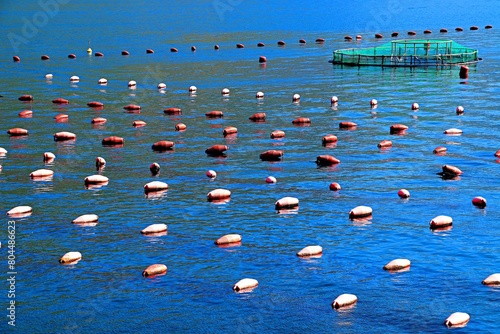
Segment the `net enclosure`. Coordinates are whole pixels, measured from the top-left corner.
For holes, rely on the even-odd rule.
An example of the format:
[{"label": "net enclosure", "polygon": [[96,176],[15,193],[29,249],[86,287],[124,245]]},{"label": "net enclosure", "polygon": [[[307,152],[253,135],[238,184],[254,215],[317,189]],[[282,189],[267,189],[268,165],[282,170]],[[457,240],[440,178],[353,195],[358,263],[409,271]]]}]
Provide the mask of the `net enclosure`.
[{"label": "net enclosure", "polygon": [[465,47],[451,40],[423,39],[413,39],[411,40],[395,40],[377,47],[356,49],[352,48],[348,49],[341,49],[333,52],[333,64],[339,64],[361,66],[385,66],[400,67],[435,66],[448,66],[474,63],[480,60],[477,50]]}]

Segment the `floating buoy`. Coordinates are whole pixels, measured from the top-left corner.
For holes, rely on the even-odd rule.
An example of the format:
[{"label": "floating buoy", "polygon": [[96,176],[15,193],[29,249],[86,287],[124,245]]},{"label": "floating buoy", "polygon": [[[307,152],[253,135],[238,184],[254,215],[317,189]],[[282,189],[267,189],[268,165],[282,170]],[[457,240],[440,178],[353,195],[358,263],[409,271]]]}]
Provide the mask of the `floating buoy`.
[{"label": "floating buoy", "polygon": [[87,103],[87,106],[94,108],[100,108],[104,106],[105,105],[101,102],[96,101],[92,101]]},{"label": "floating buoy", "polygon": [[237,234],[227,234],[217,239],[214,243],[217,245],[222,245],[237,244],[241,243],[242,238],[241,235]]},{"label": "floating buoy", "polygon": [[379,39],[383,38],[383,35],[379,33],[376,33],[375,36],[375,38]]},{"label": "floating buoy", "polygon": [[339,101],[338,97],[336,96],[332,96],[330,100],[331,104],[333,105],[338,103]]},{"label": "floating buoy", "polygon": [[67,122],[69,118],[70,117],[66,114],[61,114],[63,113],[56,115],[54,118],[58,123]]},{"label": "floating buoy", "polygon": [[409,268],[411,264],[411,261],[407,259],[395,259],[386,264],[383,268],[384,270],[393,271],[398,271],[404,269]]},{"label": "floating buoy", "polygon": [[416,34],[416,32],[414,31],[408,31],[408,35],[411,36],[415,36]]},{"label": "floating buoy", "polygon": [[30,174],[31,179],[44,178],[52,177],[54,173],[52,170],[46,169],[41,169],[34,171],[31,173]]},{"label": "floating buoy", "polygon": [[462,134],[463,131],[460,129],[455,128],[451,128],[446,130],[445,129],[444,134],[453,135],[458,135]]},{"label": "floating buoy", "polygon": [[46,162],[52,162],[55,158],[56,157],[53,153],[49,152],[45,152],[43,155],[43,161]]},{"label": "floating buoy", "polygon": [[87,49],[87,52],[90,56],[92,53],[92,49],[90,47]]},{"label": "floating buoy", "polygon": [[350,36],[345,36],[344,39],[346,41],[352,41],[353,38]]},{"label": "floating buoy", "polygon": [[307,125],[311,124],[311,122],[310,118],[304,117],[298,117],[292,121],[292,124],[297,125]]},{"label": "floating buoy", "polygon": [[169,186],[168,185],[167,183],[159,181],[153,181],[144,185],[144,192],[146,193],[164,190],[167,190]]},{"label": "floating buoy", "polygon": [[244,45],[240,43],[238,43],[237,45],[236,43],[236,48],[244,48]]},{"label": "floating buoy", "polygon": [[187,127],[184,123],[179,123],[175,125],[175,130],[178,131],[185,131]]},{"label": "floating buoy", "polygon": [[32,207],[28,206],[18,206],[13,208],[7,212],[7,215],[14,218],[23,218],[31,215],[33,210],[32,211]]},{"label": "floating buoy", "polygon": [[301,97],[299,94],[294,94],[292,97],[292,101],[295,102],[299,102]]},{"label": "floating buoy", "polygon": [[368,217],[372,215],[373,211],[371,207],[365,206],[358,206],[349,211],[349,218],[351,219]]},{"label": "floating buoy", "polygon": [[430,221],[429,226],[430,224],[430,229],[436,229],[451,226],[453,222],[453,220],[451,217],[443,215],[440,215],[435,217]]},{"label": "floating buoy", "polygon": [[456,110],[456,114],[458,115],[462,115],[464,112],[464,107],[462,106],[457,106]]},{"label": "floating buoy", "polygon": [[230,191],[226,189],[217,189],[210,191],[207,195],[207,200],[210,201],[228,200],[231,196],[231,191]]},{"label": "floating buoy", "polygon": [[216,173],[214,170],[209,170],[205,173],[207,177],[212,178],[212,179],[216,177],[217,174]]},{"label": "floating buoy", "polygon": [[340,294],[332,303],[332,307],[333,309],[337,309],[354,305],[357,301],[358,299],[356,295],[352,294]]},{"label": "floating buoy", "polygon": [[60,258],[59,262],[62,264],[66,264],[75,263],[81,260],[82,256],[80,252],[72,251],[74,252],[69,252],[65,254]]},{"label": "floating buoy", "polygon": [[69,54],[68,57],[70,59],[76,59],[76,55],[74,54]]},{"label": "floating buoy", "polygon": [[266,113],[262,113],[256,113],[249,117],[250,120],[254,122],[263,122],[265,121],[267,116]]},{"label": "floating buoy", "polygon": [[478,26],[472,26],[471,25],[470,30],[474,30],[472,31],[477,30],[479,29]]},{"label": "floating buoy", "polygon": [[7,133],[11,136],[27,136],[29,133],[27,129],[19,128],[12,128],[7,131]]},{"label": "floating buoy", "polygon": [[[94,214],[85,214],[76,218],[71,222],[74,224],[81,224],[85,225],[90,223],[97,223],[99,218],[98,215]],[[94,224],[95,227],[96,224]]]},{"label": "floating buoy", "polygon": [[21,60],[19,56],[13,56],[13,61],[16,62],[20,62],[20,60]]},{"label": "floating buoy", "polygon": [[301,44],[306,44],[306,40],[304,39],[300,39],[299,42]]},{"label": "floating buoy", "polygon": [[154,52],[155,51],[151,49],[147,49],[146,52],[148,54],[153,54]]},{"label": "floating buoy", "polygon": [[466,325],[469,322],[470,318],[469,314],[462,312],[456,312],[452,314],[445,320],[444,324],[448,327],[462,327]]},{"label": "floating buoy", "polygon": [[229,126],[225,128],[224,127],[223,134],[224,137],[227,136],[234,134],[236,134],[238,131],[236,127],[232,126]]},{"label": "floating buoy", "polygon": [[130,104],[128,105],[123,107],[123,109],[127,110],[128,111],[134,111],[141,110],[141,106],[140,105]]},{"label": "floating buoy", "polygon": [[45,78],[49,80],[51,80],[53,78],[53,74],[52,74],[49,73],[45,75]]},{"label": "floating buoy", "polygon": [[80,80],[80,79],[79,77],[75,75],[76,76],[71,76],[70,78],[70,82],[74,82],[73,83],[81,81]]},{"label": "floating buoy", "polygon": [[405,198],[405,199],[410,197],[410,192],[406,189],[400,189],[398,192],[398,196],[401,198]]},{"label": "floating buoy", "polygon": [[257,99],[261,99],[264,98],[264,93],[260,91],[256,93],[256,97]]},{"label": "floating buoy", "polygon": [[141,234],[156,234],[166,232],[168,227],[167,226],[166,224],[160,223],[158,224],[153,224],[148,226],[142,230],[141,229]]},{"label": "floating buoy", "polygon": [[205,116],[208,118],[219,118],[223,117],[223,113],[222,111],[215,110],[205,113]]},{"label": "floating buoy", "polygon": [[414,102],[411,107],[412,110],[419,110],[419,104]]},{"label": "floating buoy", "polygon": [[190,86],[188,90],[189,92],[189,93],[193,94],[197,92],[197,87],[193,85],[191,86]]},{"label": "floating buoy", "polygon": [[102,57],[105,55],[101,52],[97,52],[93,55],[96,57]]},{"label": "floating buoy", "polygon": [[103,124],[107,122],[107,119],[102,117],[95,117],[97,118],[93,118],[91,122],[93,124]]},{"label": "floating buoy", "polygon": [[479,196],[472,198],[472,204],[477,207],[482,208],[486,207],[487,202],[485,198]]},{"label": "floating buoy", "polygon": [[349,121],[343,121],[339,123],[339,129],[353,129],[357,127],[357,123],[356,123]]},{"label": "floating buoy", "polygon": [[397,32],[393,32],[391,35],[391,37],[398,37],[399,33]]},{"label": "floating buoy", "polygon": [[377,144],[377,147],[380,148],[389,148],[393,146],[393,145],[392,141],[388,140],[383,140]]},{"label": "floating buoy", "polygon": [[121,55],[126,56],[130,55],[130,54],[127,50],[123,50],[122,52],[121,50]]},{"label": "floating buoy", "polygon": [[[445,28],[441,28],[440,31],[440,33],[447,33],[448,31],[449,30]],[[462,29],[460,28],[455,29],[457,30],[458,31],[462,31],[460,30],[459,30],[456,29]]]},{"label": "floating buoy", "polygon": [[178,51],[178,49],[174,47],[172,48],[170,48],[170,52],[175,53],[179,52]]},{"label": "floating buoy", "polygon": [[191,51],[194,52],[196,51],[196,46],[191,46]]},{"label": "floating buoy", "polygon": [[318,44],[323,44],[325,41],[325,39],[323,38],[318,38],[314,41]]},{"label": "floating buoy", "polygon": [[462,174],[463,172],[458,168],[454,166],[450,165],[443,165],[442,168],[442,173],[446,175],[453,176],[457,176]]},{"label": "floating buoy", "polygon": [[455,31],[460,32],[464,31],[463,30],[463,28],[459,27],[455,28]]},{"label": "floating buoy", "polygon": [[487,25],[486,24],[485,29],[491,29],[494,27],[491,25]]},{"label": "floating buoy", "polygon": [[273,139],[277,139],[284,138],[285,136],[285,132],[281,130],[277,130],[273,131],[270,135],[270,138]]},{"label": "floating buoy", "polygon": [[395,134],[400,135],[405,133],[408,128],[409,127],[403,124],[395,124],[390,127],[390,134]]},{"label": "floating buoy", "polygon": [[442,146],[440,146],[436,147],[433,151],[434,155],[435,154],[443,155],[446,154],[447,150],[447,148]]},{"label": "floating buoy", "polygon": [[0,148],[0,156],[5,156],[8,152],[5,148],[1,147]]},{"label": "floating buoy", "polygon": [[102,139],[102,145],[107,146],[115,146],[120,145],[120,146],[124,144],[124,138],[116,136],[112,136]]},{"label": "floating buoy", "polygon": [[265,182],[269,184],[273,184],[277,183],[277,179],[276,178],[272,176],[268,176],[265,180]]},{"label": "floating buoy", "polygon": [[25,110],[21,111],[19,114],[18,113],[19,117],[24,118],[31,118],[33,115],[33,111],[31,110]]},{"label": "floating buoy", "polygon": [[328,144],[335,143],[338,141],[338,137],[332,134],[329,134],[322,137],[322,145],[325,146]]},{"label": "floating buoy", "polygon": [[224,145],[213,145],[205,150],[205,153],[210,156],[223,156],[228,149],[228,146]]},{"label": "floating buoy", "polygon": [[161,90],[166,88],[166,84],[164,83],[160,83],[157,85],[157,89]]},{"label": "floating buoy", "polygon": [[108,183],[109,181],[110,180],[106,177],[102,175],[99,175],[95,174],[97,175],[92,175],[85,178],[84,181],[85,185],[103,185]]},{"label": "floating buoy", "polygon": [[106,165],[106,161],[105,159],[101,157],[97,157],[95,162],[97,170],[98,169],[99,169],[105,166]]},{"label": "floating buoy", "polygon": [[214,45],[214,50],[219,50],[220,49],[219,45],[215,44],[217,45]]},{"label": "floating buoy", "polygon": [[494,155],[494,156],[499,157],[500,157],[500,150],[497,150]]},{"label": "floating buoy", "polygon": [[159,164],[155,162],[151,164],[149,168],[152,175],[156,175],[159,174],[161,168]]},{"label": "floating buoy", "polygon": [[340,184],[336,182],[332,182],[329,186],[329,189],[332,191],[337,191],[341,190],[341,188]]},{"label": "floating buoy", "polygon": [[32,95],[23,95],[19,97],[18,100],[21,101],[25,102],[29,101],[33,101],[34,99]]},{"label": "floating buoy", "polygon": [[259,63],[265,63],[267,62],[267,58],[264,56],[260,56],[259,59]]},{"label": "floating buoy", "polygon": [[164,151],[173,150],[175,145],[174,142],[170,141],[158,141],[152,145],[152,149],[155,151],[163,152]]},{"label": "floating buoy", "polygon": [[424,30],[424,32],[422,33],[426,34],[430,34],[433,32],[430,30]]},{"label": "floating buoy", "polygon": [[105,78],[101,78],[98,80],[98,84],[101,85],[106,85],[108,82],[109,81]]},{"label": "floating buoy", "polygon": [[180,115],[182,114],[182,110],[181,108],[172,107],[164,109],[164,113],[168,115]]},{"label": "floating buoy", "polygon": [[42,55],[41,58],[41,60],[48,60],[51,58],[47,55]]},{"label": "floating buoy", "polygon": [[227,88],[223,88],[221,91],[221,95],[224,96],[228,96],[230,94],[230,90]]},{"label": "floating buoy", "polygon": [[153,264],[148,267],[142,272],[142,276],[147,277],[165,274],[167,271],[167,266],[163,264]]},{"label": "floating buoy", "polygon": [[128,83],[128,87],[136,87],[137,84],[136,81],[132,80],[131,79]]},{"label": "floating buoy", "polygon": [[277,42],[278,46],[284,46],[287,44],[283,41],[281,40]]},{"label": "floating buoy", "polygon": [[292,197],[284,197],[275,202],[275,209],[277,210],[286,209],[290,209],[297,208],[299,205],[299,199]]},{"label": "floating buoy", "polygon": [[362,38],[362,36],[360,35],[356,35],[356,40],[361,40]]},{"label": "floating buoy", "polygon": [[370,101],[370,105],[373,106],[378,105],[378,101],[375,99],[371,99]]},{"label": "floating buoy", "polygon": [[285,151],[277,150],[267,150],[259,155],[259,158],[263,161],[279,161],[283,158],[284,152]]},{"label": "floating buoy", "polygon": [[296,255],[300,257],[309,257],[316,256],[322,254],[323,250],[321,246],[317,245],[313,245],[315,246],[308,246],[299,251]]},{"label": "floating buoy", "polygon": [[58,98],[53,100],[52,99],[52,103],[57,104],[69,104],[69,100],[62,98]]},{"label": "floating buoy", "polygon": [[257,280],[249,278],[246,278],[239,281],[233,286],[233,290],[237,292],[242,292],[249,291],[253,289],[259,285],[257,284],[259,284]]},{"label": "floating buoy", "polygon": [[340,160],[330,155],[321,155],[316,158],[316,164],[321,167],[322,166],[330,166],[335,165],[340,163]]},{"label": "floating buoy", "polygon": [[264,43],[260,42],[256,45],[259,47],[263,47],[266,45]]},{"label": "floating buoy", "polygon": [[485,279],[482,282],[483,285],[489,285],[487,286],[494,285],[500,285],[500,273],[496,273],[489,276]]},{"label": "floating buoy", "polygon": [[144,121],[140,120],[136,120],[134,121],[133,121],[132,125],[135,127],[142,127],[147,125],[148,124]]},{"label": "floating buoy", "polygon": [[460,68],[459,77],[462,79],[467,79],[468,77],[469,67],[465,66],[461,66]]}]

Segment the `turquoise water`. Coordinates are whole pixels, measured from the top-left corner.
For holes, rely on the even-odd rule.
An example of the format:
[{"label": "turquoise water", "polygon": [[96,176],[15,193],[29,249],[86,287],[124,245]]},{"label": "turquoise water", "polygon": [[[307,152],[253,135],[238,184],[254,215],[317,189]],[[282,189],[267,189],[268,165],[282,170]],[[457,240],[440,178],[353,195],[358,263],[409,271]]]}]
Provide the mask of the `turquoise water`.
[{"label": "turquoise water", "polygon": [[[469,312],[472,321],[456,332],[497,333],[500,289],[480,285],[484,278],[499,271],[499,163],[493,154],[498,150],[499,58],[498,5],[495,1],[439,3],[424,0],[411,7],[399,1],[359,1],[347,4],[285,2],[254,3],[247,1],[196,2],[124,1],[118,6],[110,1],[65,2],[34,34],[23,34],[24,23],[48,13],[37,3],[4,2],[0,5],[2,78],[0,85],[2,124],[1,146],[9,151],[0,161],[0,187],[3,213],[20,204],[33,206],[32,216],[16,220],[16,330],[20,332],[84,333],[89,332],[265,332],[404,333],[448,331],[442,322],[455,311]],[[419,39],[425,29],[433,30],[432,38],[448,38],[477,49],[484,61],[470,69],[469,80],[460,80],[457,69],[394,69],[338,67],[328,63],[335,48],[374,46],[388,41],[391,31],[415,30]],[[84,177],[97,173],[94,163],[98,155],[108,161],[101,173],[110,178],[109,184],[97,189],[84,189]],[[278,215],[273,203],[286,195],[300,198],[299,211]],[[355,293],[359,301],[353,309],[332,311],[331,302],[341,293]],[[364,223],[350,221],[347,212],[360,204],[374,208],[373,220]],[[391,275],[381,268],[394,257],[411,259],[411,271]],[[169,183],[169,190],[160,197],[144,197],[143,185],[155,179]],[[232,190],[231,200],[222,206],[206,202],[206,194],[217,187]],[[438,214],[454,217],[453,229],[442,232],[429,231],[429,221]],[[226,233],[240,233],[244,239],[240,247],[219,248],[212,243]],[[250,293],[234,294],[231,286],[246,276],[259,280],[259,286]],[[324,256],[316,259],[300,259],[295,255],[303,246],[321,244]],[[168,274],[147,280],[140,273],[152,263],[166,263]],[[455,165],[465,172],[458,180],[443,180],[438,174],[443,164]],[[148,238],[139,232],[152,223],[168,224],[168,235]],[[101,217],[96,227],[80,227],[71,223],[77,216],[93,212]],[[318,168],[314,160],[321,154],[331,154],[342,161],[335,168]],[[57,261],[67,251],[81,251],[83,258],[77,265],[62,266]],[[7,280],[7,215],[1,233],[3,278]],[[284,160],[273,163],[260,161],[259,154],[270,149],[284,150]],[[208,157],[203,151],[216,143],[230,146],[226,158]],[[55,174],[51,181],[32,181],[28,174],[39,168],[51,168]],[[150,145],[159,140],[175,141],[175,151],[155,154]],[[123,148],[103,147],[100,140],[113,134],[126,139]],[[76,142],[53,142],[53,133],[69,130],[77,135]],[[405,136],[389,135],[389,127],[397,122],[410,126]],[[29,137],[10,138],[5,131],[18,126],[30,130]],[[336,147],[322,147],[321,137],[330,133],[339,137]],[[337,123],[349,120],[359,124],[355,131],[340,131]],[[310,127],[295,127],[291,121],[299,116],[312,118]],[[471,205],[474,196],[484,196],[489,203],[484,210]],[[221,131],[227,126],[237,126],[238,136],[224,139]],[[123,106],[133,103],[143,106],[140,114],[124,113]],[[266,112],[266,123],[253,123],[247,119],[256,112]],[[152,177],[148,167],[153,161],[161,164],[160,176]],[[182,107],[182,115],[168,116],[162,112],[167,107]],[[45,165],[41,155],[49,150],[57,156],[53,163]],[[223,110],[223,119],[206,119],[206,111]],[[379,150],[376,145],[385,138],[393,141],[391,150]],[[283,140],[270,140],[270,132],[279,129],[287,134]],[[363,35],[362,42],[344,43],[344,35]],[[396,192],[403,187],[412,192],[408,200],[399,199]],[[7,283],[1,301],[6,316],[9,303]],[[462,136],[444,136],[447,128],[462,128]],[[67,124],[53,121],[58,112],[70,115]],[[108,123],[94,127],[90,122],[93,117],[106,117]],[[86,55],[89,39],[92,50],[105,53],[103,58]],[[448,147],[446,156],[436,156],[431,151],[438,146]],[[34,102],[26,104],[16,99],[23,94],[33,94]],[[87,108],[88,101],[103,101],[103,110]],[[50,102],[58,96],[71,101],[61,107]],[[33,109],[33,118],[18,118],[19,111]],[[333,193],[328,187],[331,182],[341,183],[342,190]],[[147,122],[146,127],[134,128],[131,123],[138,118]],[[174,126],[181,121],[187,125],[186,132],[176,132]],[[329,102],[332,95],[339,96],[340,103],[332,109]],[[204,175],[211,168],[219,174],[213,181]],[[271,174],[279,180],[274,186],[263,181]],[[14,35],[25,39],[17,47],[10,42]],[[198,86],[196,97],[187,94],[190,85]],[[454,112],[459,104],[466,108],[463,117]],[[13,329],[4,315],[2,331]],[[257,63],[260,55],[268,57],[266,67]],[[295,92],[302,96],[300,104],[291,103]],[[160,81],[168,85],[163,93],[155,88]],[[232,91],[228,98],[220,96],[224,86]],[[139,84],[134,91],[126,86],[131,79]],[[68,82],[72,74],[81,77],[78,84]],[[109,79],[107,87],[96,84],[101,77]],[[369,108],[372,97],[380,102],[376,109]],[[265,93],[264,100],[255,100],[257,90]],[[385,35],[382,41],[372,38],[376,31]],[[411,111],[412,102],[419,102],[421,110]],[[21,56],[21,63],[12,63],[12,55]],[[450,31],[444,36],[437,31],[444,26]],[[42,53],[51,56],[49,61],[40,61]],[[276,41],[285,40],[286,47],[277,47]],[[313,43],[319,37],[325,38],[325,44]],[[471,25],[479,26],[479,31],[468,31]],[[453,31],[458,26],[465,28],[463,33]],[[125,49],[131,56],[119,55]]]}]

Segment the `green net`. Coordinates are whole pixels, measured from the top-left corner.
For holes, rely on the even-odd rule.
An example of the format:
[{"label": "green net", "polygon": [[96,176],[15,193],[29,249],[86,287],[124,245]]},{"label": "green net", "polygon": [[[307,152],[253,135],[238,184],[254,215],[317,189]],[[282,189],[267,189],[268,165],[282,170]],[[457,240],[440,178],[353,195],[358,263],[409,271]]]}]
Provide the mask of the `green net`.
[{"label": "green net", "polygon": [[334,51],[333,56],[333,64],[355,65],[392,66],[442,66],[464,64],[476,62],[479,60],[477,50],[467,48],[451,40],[395,40],[377,47],[360,49],[343,49]]}]

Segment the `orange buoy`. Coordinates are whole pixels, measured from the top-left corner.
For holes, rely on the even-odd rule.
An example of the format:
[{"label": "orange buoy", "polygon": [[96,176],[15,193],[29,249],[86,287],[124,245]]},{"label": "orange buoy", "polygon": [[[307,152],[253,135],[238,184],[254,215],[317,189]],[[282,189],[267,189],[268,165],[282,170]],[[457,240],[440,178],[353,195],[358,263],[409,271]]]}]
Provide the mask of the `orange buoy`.
[{"label": "orange buoy", "polygon": [[442,174],[450,176],[457,176],[462,174],[463,172],[458,168],[454,166],[450,165],[443,165],[442,168]]},{"label": "orange buoy", "polygon": [[237,234],[228,234],[219,238],[214,242],[216,246],[217,245],[225,245],[225,246],[229,245],[233,245],[240,244],[242,240],[242,239],[241,235]]},{"label": "orange buoy", "polygon": [[467,79],[468,77],[469,67],[465,66],[461,66],[460,68],[459,77],[462,79]]},{"label": "orange buoy", "polygon": [[[445,28],[441,28],[440,31],[440,33],[446,33],[449,31]],[[456,31],[460,31],[462,30],[458,30]]]},{"label": "orange buoy", "polygon": [[54,118],[58,123],[67,122],[69,118],[70,117],[66,114],[61,114],[63,113],[56,115]]},{"label": "orange buoy", "polygon": [[162,275],[166,273],[167,271],[167,266],[163,264],[154,264],[149,266],[142,272],[142,276],[147,277],[153,277],[158,275]]},{"label": "orange buoy", "polygon": [[97,118],[93,118],[91,122],[93,124],[103,124],[107,122],[107,119],[102,117],[95,117]]},{"label": "orange buoy", "polygon": [[272,176],[268,176],[265,180],[265,182],[269,184],[273,184],[277,183],[277,179],[276,178]]},{"label": "orange buoy", "polygon": [[336,182],[332,182],[329,186],[329,189],[332,191],[336,191],[341,190],[341,188],[340,184]]},{"label": "orange buoy", "polygon": [[33,111],[31,110],[25,110],[21,111],[19,114],[18,113],[19,117],[24,118],[31,118],[33,115]]},{"label": "orange buoy", "polygon": [[165,141],[159,141],[155,143],[152,145],[152,149],[155,151],[163,152],[164,151],[173,150],[175,145],[174,143],[175,142],[163,140]]},{"label": "orange buoy", "polygon": [[32,207],[28,206],[17,206],[8,211],[7,214],[9,217],[18,218],[22,218],[30,216],[32,213]]},{"label": "orange buoy", "polygon": [[337,136],[336,136],[332,134],[329,134],[322,137],[322,145],[325,146],[330,143],[336,143],[338,140]]},{"label": "orange buoy", "polygon": [[12,128],[7,131],[7,133],[11,136],[27,136],[28,134],[28,130],[23,128]]},{"label": "orange buoy", "polygon": [[390,127],[390,134],[404,134],[408,128],[408,126],[401,124],[395,124]]},{"label": "orange buoy", "polygon": [[216,172],[213,170],[209,170],[205,173],[206,175],[206,176],[213,179],[214,178],[217,176]]},{"label": "orange buoy", "polygon": [[356,295],[352,294],[340,294],[332,303],[332,307],[333,309],[337,309],[346,307],[350,307],[356,303],[358,299]]},{"label": "orange buoy", "polygon": [[313,245],[315,246],[308,246],[300,250],[296,255],[300,257],[309,257],[316,256],[322,254],[323,250],[321,246],[317,245]]},{"label": "orange buoy", "polygon": [[463,327],[469,322],[470,318],[469,314],[462,312],[456,312],[452,314],[445,320],[444,324],[449,328],[452,327]]},{"label": "orange buoy", "polygon": [[154,52],[155,51],[151,49],[147,49],[146,52],[148,54],[153,54]]},{"label": "orange buoy", "polygon": [[358,206],[349,211],[349,217],[350,219],[361,218],[372,216],[373,211],[371,207],[365,206]]},{"label": "orange buoy", "polygon": [[497,150],[494,155],[494,156],[499,157],[500,157],[500,150]]},{"label": "orange buoy", "polygon": [[285,136],[285,132],[281,130],[276,130],[272,132],[270,136],[271,139],[277,139],[284,138]]},{"label": "orange buoy", "polygon": [[130,54],[127,50],[123,50],[122,52],[121,50],[121,55],[126,56],[130,55]]},{"label": "orange buoy", "polygon": [[284,197],[275,202],[275,209],[277,210],[286,209],[290,209],[297,208],[299,205],[299,201],[297,198],[293,197]]},{"label": "orange buoy", "polygon": [[177,108],[171,107],[172,108],[168,108],[164,109],[164,113],[168,115],[178,115],[182,114],[182,112],[181,108]]},{"label": "orange buoy", "polygon": [[67,104],[70,102],[66,99],[62,98],[59,98],[52,100],[52,103],[57,104]]},{"label": "orange buoy", "polygon": [[284,152],[285,151],[277,150],[267,150],[259,155],[259,158],[263,161],[279,161],[283,158]]},{"label": "orange buoy", "polygon": [[442,133],[449,135],[460,135],[464,132],[460,129],[455,128],[451,128],[446,130]]},{"label": "orange buoy", "polygon": [[205,113],[205,116],[208,118],[221,118],[223,117],[223,113],[222,111],[215,110]]},{"label": "orange buoy", "polygon": [[46,169],[40,169],[35,171],[34,170],[31,174],[30,172],[30,178],[32,179],[47,178],[52,177],[54,173],[52,170]]},{"label": "orange buoy", "polygon": [[430,221],[429,226],[430,224],[430,229],[436,229],[451,226],[453,222],[453,220],[451,217],[443,215],[440,215],[435,217]]},{"label": "orange buoy", "polygon": [[430,34],[433,32],[430,30],[424,30],[424,32],[422,33],[426,34]]},{"label": "orange buoy", "polygon": [[59,141],[74,140],[76,139],[76,135],[74,133],[63,131],[64,132],[59,132],[55,134],[54,135],[54,141]]},{"label": "orange buoy", "polygon": [[153,175],[158,175],[160,171],[161,168],[159,164],[155,162],[151,164],[149,168],[152,175],[155,176]]},{"label": "orange buoy", "polygon": [[224,156],[226,151],[228,150],[228,146],[224,145],[213,145],[205,150],[205,153],[210,156]]},{"label": "orange buoy", "polygon": [[410,192],[406,189],[400,189],[398,192],[398,196],[405,199],[410,197]]},{"label": "orange buoy", "polygon": [[325,39],[323,38],[318,38],[314,41],[318,44],[323,44],[325,41]]},{"label": "orange buoy", "polygon": [[383,38],[383,35],[379,33],[376,33],[375,36],[375,38],[379,39]]},{"label": "orange buoy", "polygon": [[379,143],[378,143],[377,147],[380,148],[387,148],[392,147],[393,144],[392,141],[388,140],[383,140]]},{"label": "orange buoy", "polygon": [[109,146],[123,145],[124,143],[124,139],[121,137],[115,136],[111,136],[103,139],[102,140],[102,145]]},{"label": "orange buoy", "polygon": [[349,121],[343,121],[339,123],[339,128],[342,129],[353,129],[357,127],[357,124],[353,122]]},{"label": "orange buoy", "polygon": [[299,42],[301,44],[306,44],[306,40],[304,39],[300,39]]},{"label": "orange buoy", "polygon": [[259,59],[259,63],[265,63],[267,62],[267,58],[264,56],[260,56]]},{"label": "orange buoy", "polygon": [[167,231],[168,227],[166,224],[160,223],[158,224],[153,224],[148,226],[142,230],[141,229],[141,234],[156,234],[163,233]]},{"label": "orange buoy", "polygon": [[95,55],[95,57],[102,57],[105,55],[101,52],[97,52],[93,55]]},{"label": "orange buoy", "polygon": [[346,41],[352,41],[353,38],[350,36],[345,36],[344,39]]},{"label": "orange buoy", "polygon": [[76,55],[74,54],[69,54],[68,57],[70,59],[76,59]]},{"label": "orange buoy", "polygon": [[127,110],[128,111],[141,110],[141,106],[133,104],[129,104],[129,105],[123,107],[123,109]]},{"label": "orange buoy", "polygon": [[407,259],[395,259],[387,263],[383,268],[384,270],[393,271],[398,271],[409,268],[411,264],[411,261]]},{"label": "orange buoy", "polygon": [[230,198],[231,196],[231,191],[230,191],[226,189],[219,189],[221,188],[210,191],[207,195],[207,200],[210,201],[215,201],[226,200]]},{"label": "orange buoy", "polygon": [[229,135],[236,134],[238,132],[237,128],[232,126],[227,126],[229,127],[224,128],[223,132],[223,136],[225,137]]},{"label": "orange buoy", "polygon": [[496,273],[489,276],[485,279],[482,282],[483,285],[489,285],[487,286],[494,285],[500,285],[500,273]]},{"label": "orange buoy", "polygon": [[310,118],[304,117],[298,117],[292,121],[292,124],[297,125],[307,125],[311,124],[311,122]]},{"label": "orange buoy", "polygon": [[45,152],[43,155],[43,161],[47,163],[48,163],[52,162],[55,158],[56,157],[53,153],[49,152]]},{"label": "orange buoy", "polygon": [[258,285],[259,284],[257,280],[249,278],[246,278],[239,281],[233,286],[233,290],[237,292],[248,292],[257,287]]},{"label": "orange buoy", "polygon": [[94,108],[100,108],[104,106],[105,105],[101,102],[96,101],[92,101],[87,103],[87,106]]},{"label": "orange buoy", "polygon": [[437,146],[439,147],[436,147],[433,151],[434,154],[438,154],[442,155],[446,154],[447,148],[442,146]]},{"label": "orange buoy", "polygon": [[94,214],[85,214],[76,218],[71,222],[74,224],[88,225],[87,224],[97,225],[98,219],[99,218],[98,215]]},{"label": "orange buoy", "polygon": [[330,166],[335,165],[340,163],[340,160],[330,155],[321,155],[316,158],[316,164],[321,167],[322,166]]},{"label": "orange buoy", "polygon": [[399,33],[397,32],[393,32],[391,35],[391,37],[398,37]]},{"label": "orange buoy", "polygon": [[108,183],[109,181],[110,180],[106,177],[102,175],[99,175],[95,174],[97,175],[92,175],[85,178],[84,181],[85,185],[103,185]]},{"label": "orange buoy", "polygon": [[238,43],[237,45],[236,43],[236,48],[244,48],[244,45],[240,43]]},{"label": "orange buoy", "polygon": [[32,95],[23,95],[18,98],[19,102],[20,101],[26,102],[31,101],[35,100],[34,99]]},{"label": "orange buoy", "polygon": [[256,113],[249,117],[249,118],[251,121],[256,122],[264,122],[266,119],[266,113]]},{"label": "orange buoy", "polygon": [[62,264],[74,264],[81,260],[82,256],[80,252],[69,252],[65,254],[59,259],[59,262]]},{"label": "orange buoy", "polygon": [[278,46],[284,46],[287,44],[283,41],[281,40],[277,42]]},{"label": "orange buoy", "polygon": [[187,127],[184,123],[179,123],[175,125],[175,130],[178,131],[185,131]]},{"label": "orange buoy", "polygon": [[408,34],[410,36],[415,36],[416,34],[416,32],[414,31],[409,31]]},{"label": "orange buoy", "polygon": [[42,55],[41,58],[41,60],[48,60],[51,58],[47,55]]},{"label": "orange buoy", "polygon": [[135,127],[142,127],[147,125],[148,124],[144,121],[140,120],[136,120],[134,121],[133,121],[132,125]]},{"label": "orange buoy", "polygon": [[472,26],[471,25],[470,30],[478,30],[479,29],[478,26]]},{"label": "orange buoy", "polygon": [[167,190],[169,186],[168,185],[167,183],[159,181],[153,181],[144,185],[144,192],[146,193],[164,190]]},{"label": "orange buoy", "polygon": [[259,47],[263,47],[266,45],[264,43],[260,42],[256,45]]},{"label": "orange buoy", "polygon": [[95,162],[97,170],[98,169],[99,169],[105,166],[106,165],[106,161],[105,159],[101,157],[97,157]]},{"label": "orange buoy", "polygon": [[472,204],[477,207],[482,208],[486,207],[486,205],[487,203],[485,198],[479,196],[472,198]]},{"label": "orange buoy", "polygon": [[20,62],[20,60],[21,60],[19,56],[13,56],[13,61],[16,62]]}]

